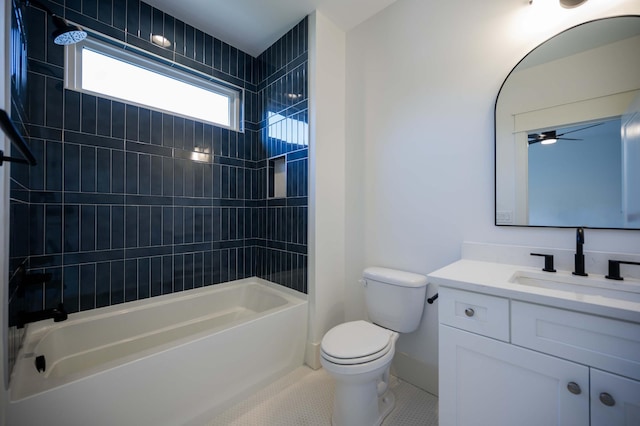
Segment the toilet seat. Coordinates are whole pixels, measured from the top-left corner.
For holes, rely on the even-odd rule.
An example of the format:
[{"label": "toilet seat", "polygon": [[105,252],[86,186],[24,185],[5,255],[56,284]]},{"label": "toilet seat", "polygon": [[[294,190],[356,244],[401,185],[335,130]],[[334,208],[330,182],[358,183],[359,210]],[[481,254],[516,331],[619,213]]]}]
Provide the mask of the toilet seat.
[{"label": "toilet seat", "polygon": [[393,348],[395,340],[393,337],[396,333],[365,321],[353,321],[338,325],[327,332],[321,343],[321,355],[325,360],[335,364],[344,365],[351,365],[367,363],[381,358]]}]

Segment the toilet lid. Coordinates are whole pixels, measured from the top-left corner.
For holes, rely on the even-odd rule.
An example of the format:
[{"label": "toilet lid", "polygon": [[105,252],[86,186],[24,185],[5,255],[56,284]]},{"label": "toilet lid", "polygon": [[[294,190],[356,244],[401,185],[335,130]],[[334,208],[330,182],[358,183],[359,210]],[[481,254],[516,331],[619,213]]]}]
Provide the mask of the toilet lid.
[{"label": "toilet lid", "polygon": [[[354,321],[339,325],[329,330],[323,338],[321,344],[322,352],[338,363],[352,363],[348,361],[366,362],[362,358],[367,358],[367,361],[378,358],[388,352],[392,344],[392,337],[394,332],[375,325],[365,321]],[[372,357],[375,353],[379,356]]]}]

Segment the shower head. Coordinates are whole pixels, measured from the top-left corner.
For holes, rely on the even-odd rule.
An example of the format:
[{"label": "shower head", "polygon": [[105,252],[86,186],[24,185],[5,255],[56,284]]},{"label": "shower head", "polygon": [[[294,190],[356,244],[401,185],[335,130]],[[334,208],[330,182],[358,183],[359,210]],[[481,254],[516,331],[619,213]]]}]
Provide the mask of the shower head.
[{"label": "shower head", "polygon": [[81,41],[87,37],[87,33],[78,26],[69,23],[65,20],[55,15],[52,15],[53,22],[56,28],[52,33],[52,35],[55,44],[64,45],[74,44]]},{"label": "shower head", "polygon": [[55,14],[46,6],[37,0],[28,0],[24,3],[28,6],[32,6],[42,10],[52,17],[52,19],[55,29],[51,34],[55,44],[62,45],[67,45],[76,43],[83,40],[87,37],[87,33],[78,26],[71,24],[61,17]]}]

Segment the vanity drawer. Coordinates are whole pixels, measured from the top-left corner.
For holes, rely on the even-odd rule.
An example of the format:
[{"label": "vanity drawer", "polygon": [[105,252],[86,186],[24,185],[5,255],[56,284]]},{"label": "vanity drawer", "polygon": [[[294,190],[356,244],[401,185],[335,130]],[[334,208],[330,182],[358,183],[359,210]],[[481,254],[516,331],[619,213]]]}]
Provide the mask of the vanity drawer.
[{"label": "vanity drawer", "polygon": [[471,332],[508,342],[509,338],[509,299],[443,287],[439,287],[439,323],[451,326]]},{"label": "vanity drawer", "polygon": [[511,341],[514,344],[575,361],[638,380],[640,380],[640,324],[555,308],[517,301],[511,301],[512,329]]}]

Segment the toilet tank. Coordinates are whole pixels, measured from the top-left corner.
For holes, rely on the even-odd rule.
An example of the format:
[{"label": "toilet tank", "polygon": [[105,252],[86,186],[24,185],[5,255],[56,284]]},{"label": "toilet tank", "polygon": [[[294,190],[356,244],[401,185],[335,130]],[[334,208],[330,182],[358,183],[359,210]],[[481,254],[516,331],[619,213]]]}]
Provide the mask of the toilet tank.
[{"label": "toilet tank", "polygon": [[414,331],[418,328],[424,307],[427,282],[427,276],[398,270],[378,267],[368,267],[363,272],[363,283],[365,291],[365,300],[370,320],[377,325],[402,333],[409,333]]}]

